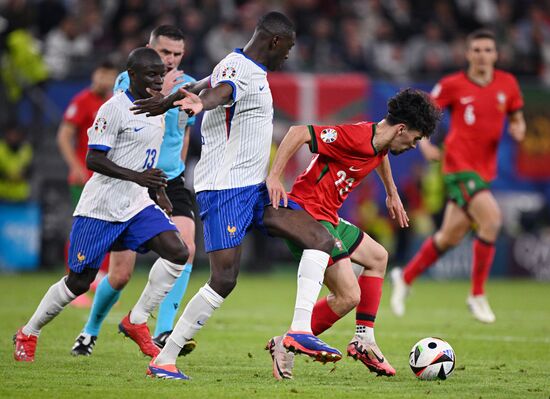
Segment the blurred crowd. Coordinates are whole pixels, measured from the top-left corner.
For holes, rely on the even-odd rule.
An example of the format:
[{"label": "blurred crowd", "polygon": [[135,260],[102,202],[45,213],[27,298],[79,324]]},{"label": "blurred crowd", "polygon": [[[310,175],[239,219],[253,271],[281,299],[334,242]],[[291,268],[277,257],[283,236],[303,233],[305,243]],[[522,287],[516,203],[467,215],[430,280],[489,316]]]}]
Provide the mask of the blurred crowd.
[{"label": "blurred crowd", "polygon": [[[550,84],[550,0],[266,0],[0,0],[0,51],[10,53],[18,45],[30,45],[32,37],[42,57],[50,78],[59,79],[87,77],[96,58],[109,56],[122,66],[130,50],[146,43],[151,29],[161,24],[175,24],[186,34],[186,56],[182,64],[187,73],[199,77],[207,75],[213,66],[229,51],[246,43],[259,17],[268,10],[280,10],[291,16],[297,27],[297,43],[286,68],[293,71],[328,72],[355,71],[368,72],[372,77],[400,81],[438,77],[444,73],[464,66],[463,48],[465,34],[483,25],[496,31],[500,46],[500,66],[517,74],[537,78]],[[28,33],[30,37],[12,36],[18,29]]]}]

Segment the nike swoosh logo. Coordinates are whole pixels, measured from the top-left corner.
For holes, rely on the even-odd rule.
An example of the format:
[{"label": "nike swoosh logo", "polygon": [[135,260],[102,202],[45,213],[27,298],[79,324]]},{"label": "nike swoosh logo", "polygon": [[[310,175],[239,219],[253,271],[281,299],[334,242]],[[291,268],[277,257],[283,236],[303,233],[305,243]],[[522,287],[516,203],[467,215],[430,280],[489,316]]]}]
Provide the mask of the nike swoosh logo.
[{"label": "nike swoosh logo", "polygon": [[259,90],[262,91],[264,90],[265,86],[259,86]]},{"label": "nike swoosh logo", "polygon": [[464,105],[474,101],[475,98],[472,96],[467,96],[469,97],[464,97],[460,98],[460,103]]},{"label": "nike swoosh logo", "polygon": [[383,363],[384,361],[384,357],[380,357],[373,351],[371,351],[372,353],[380,363]]},{"label": "nike swoosh logo", "polygon": [[204,322],[203,322],[200,320],[198,320],[197,323],[198,325],[203,326],[205,325]]},{"label": "nike swoosh logo", "polygon": [[363,168],[357,168],[353,166],[352,166],[348,169],[351,171],[356,172],[361,170]]},{"label": "nike swoosh logo", "polygon": [[145,125],[144,127],[136,128],[134,128],[134,132],[137,132],[145,128]]}]

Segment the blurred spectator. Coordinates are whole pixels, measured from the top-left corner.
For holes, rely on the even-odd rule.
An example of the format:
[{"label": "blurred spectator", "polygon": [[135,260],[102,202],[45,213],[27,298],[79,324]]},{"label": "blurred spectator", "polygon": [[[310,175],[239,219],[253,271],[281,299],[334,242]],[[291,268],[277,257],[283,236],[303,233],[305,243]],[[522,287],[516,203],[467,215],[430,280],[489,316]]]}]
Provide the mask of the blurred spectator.
[{"label": "blurred spectator", "polygon": [[26,201],[30,195],[30,187],[29,180],[33,155],[33,151],[31,145],[27,142],[23,133],[20,128],[15,125],[11,125],[6,128],[4,136],[0,141],[0,201],[19,202]]},{"label": "blurred spectator", "polygon": [[62,21],[58,28],[53,29],[46,37],[45,48],[45,60],[51,75],[55,79],[64,79],[70,76],[72,71],[77,72],[77,68],[79,64],[92,54],[92,41],[88,32],[80,32],[79,24],[74,16],[68,15]]},{"label": "blurred spectator", "polygon": [[236,48],[242,48],[246,43],[249,36],[244,34],[233,21],[225,20],[220,25],[216,26],[209,31],[205,38],[205,48],[211,63],[215,64]]},{"label": "blurred spectator", "polygon": [[443,40],[442,30],[436,23],[426,23],[424,27],[422,34],[416,36],[409,41],[407,48],[407,59],[408,64],[413,71],[425,74],[433,74],[435,75],[443,73],[449,65],[450,55],[451,51],[447,42]]}]

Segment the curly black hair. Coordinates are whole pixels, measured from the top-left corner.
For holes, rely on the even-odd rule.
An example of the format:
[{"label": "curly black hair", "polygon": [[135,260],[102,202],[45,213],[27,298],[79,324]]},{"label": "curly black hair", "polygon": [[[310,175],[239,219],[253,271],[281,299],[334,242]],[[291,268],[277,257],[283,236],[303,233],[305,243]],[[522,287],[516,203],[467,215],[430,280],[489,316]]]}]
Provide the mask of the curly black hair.
[{"label": "curly black hair", "polygon": [[388,112],[385,120],[391,125],[403,123],[410,129],[419,131],[423,137],[429,137],[434,131],[436,126],[442,115],[441,111],[431,99],[428,94],[420,90],[411,88],[402,90],[388,100]]}]

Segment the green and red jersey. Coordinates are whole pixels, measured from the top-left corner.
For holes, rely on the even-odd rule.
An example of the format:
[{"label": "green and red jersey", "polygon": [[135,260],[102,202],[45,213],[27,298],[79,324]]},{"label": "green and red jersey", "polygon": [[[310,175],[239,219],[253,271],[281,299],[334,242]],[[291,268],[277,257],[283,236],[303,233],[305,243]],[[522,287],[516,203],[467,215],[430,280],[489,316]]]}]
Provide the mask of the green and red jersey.
[{"label": "green and red jersey", "polygon": [[497,152],[505,121],[506,115],[523,108],[523,99],[517,82],[514,76],[501,70],[495,70],[492,81],[487,86],[481,86],[469,79],[465,72],[454,73],[443,78],[433,89],[431,94],[437,104],[442,108],[449,108],[451,115],[451,121],[450,130],[445,140],[445,152],[443,162],[443,170],[445,174],[469,171],[477,172],[487,183],[496,177],[497,165]]},{"label": "green and red jersey", "polygon": [[316,154],[308,167],[296,180],[289,194],[289,198],[293,200],[317,220],[324,220],[336,225],[338,224],[338,211],[350,192],[374,169],[381,163],[387,151],[377,152],[372,142],[376,132],[376,124],[372,122],[359,122],[361,123],[330,126],[308,126],[311,136],[310,148],[312,153]]}]

